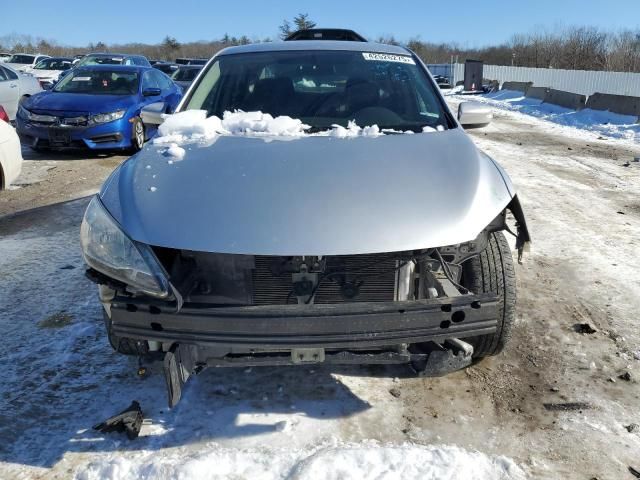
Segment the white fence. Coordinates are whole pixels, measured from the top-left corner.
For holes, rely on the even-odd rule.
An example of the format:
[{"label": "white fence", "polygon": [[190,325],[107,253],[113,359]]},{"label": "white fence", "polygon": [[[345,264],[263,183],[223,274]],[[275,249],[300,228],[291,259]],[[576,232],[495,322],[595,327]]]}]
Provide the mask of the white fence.
[{"label": "white fence", "polygon": [[[591,95],[597,92],[611,94],[633,96],[640,96],[640,73],[569,70],[485,65],[483,77],[492,80],[498,80],[501,84],[506,81],[512,81],[533,82],[534,86],[546,87],[586,95]],[[452,77],[453,83],[464,80],[464,64],[443,65],[428,65],[433,74],[439,74]],[[447,70],[452,73],[448,75],[444,74]]]}]

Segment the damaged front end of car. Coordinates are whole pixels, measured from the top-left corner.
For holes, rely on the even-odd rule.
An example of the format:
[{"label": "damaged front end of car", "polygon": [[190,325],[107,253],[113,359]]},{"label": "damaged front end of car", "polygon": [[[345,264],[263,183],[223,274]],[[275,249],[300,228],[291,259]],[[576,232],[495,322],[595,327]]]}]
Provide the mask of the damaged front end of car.
[{"label": "damaged front end of car", "polygon": [[99,284],[111,346],[124,353],[163,359],[170,407],[179,403],[183,384],[194,374],[210,367],[313,364],[318,363],[355,364],[409,364],[422,375],[439,375],[469,365],[474,357],[473,342],[464,341],[494,334],[500,325],[504,301],[498,291],[473,291],[465,285],[465,264],[487,250],[492,236],[501,231],[513,231],[519,252],[529,243],[529,236],[517,196],[473,240],[453,245],[405,251],[368,254],[291,256],[218,253],[150,246],[129,239],[96,196],[88,209],[82,228],[82,242],[89,278]]}]

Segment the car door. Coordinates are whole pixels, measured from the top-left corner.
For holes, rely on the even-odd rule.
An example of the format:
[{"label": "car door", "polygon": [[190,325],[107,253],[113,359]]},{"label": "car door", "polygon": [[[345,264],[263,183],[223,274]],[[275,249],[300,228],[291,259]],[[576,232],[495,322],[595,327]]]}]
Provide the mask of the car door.
[{"label": "car door", "polygon": [[167,75],[157,70],[152,71],[152,73],[156,78],[156,80],[162,91],[162,98],[165,103],[165,112],[170,114],[174,112],[182,96],[181,91],[171,79]]},{"label": "car door", "polygon": [[18,76],[12,71],[0,65],[0,103],[8,114],[10,120],[14,120],[16,115],[20,93]]}]

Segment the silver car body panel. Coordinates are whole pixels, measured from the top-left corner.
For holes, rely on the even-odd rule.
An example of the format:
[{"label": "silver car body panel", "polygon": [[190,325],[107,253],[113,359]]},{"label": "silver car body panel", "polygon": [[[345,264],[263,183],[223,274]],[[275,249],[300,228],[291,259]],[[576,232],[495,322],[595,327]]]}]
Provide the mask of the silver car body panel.
[{"label": "silver car body panel", "polygon": [[129,237],[146,244],[170,248],[223,253],[261,255],[330,255],[375,253],[412,250],[456,244],[472,240],[508,205],[514,194],[509,180],[489,157],[479,151],[460,127],[440,132],[349,138],[310,136],[292,138],[221,136],[209,145],[185,144],[186,154],[180,162],[162,155],[163,147],[148,145],[114,172],[102,189],[101,200]]}]

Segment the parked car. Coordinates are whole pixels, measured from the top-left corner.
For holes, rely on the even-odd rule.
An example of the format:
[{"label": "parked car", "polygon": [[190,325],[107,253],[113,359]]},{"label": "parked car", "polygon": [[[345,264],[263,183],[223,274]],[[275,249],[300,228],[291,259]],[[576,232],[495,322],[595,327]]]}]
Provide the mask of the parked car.
[{"label": "parked car", "polygon": [[8,122],[0,121],[0,190],[7,188],[19,175],[21,171],[23,159],[22,158],[20,143],[14,128]]},{"label": "parked car", "polygon": [[434,75],[433,77],[440,89],[447,90],[452,88],[452,86],[448,78],[440,75]]},{"label": "parked car", "polygon": [[6,63],[0,65],[0,104],[5,110],[11,121],[15,119],[19,103],[25,99],[42,91],[42,89],[38,81],[35,77],[18,72],[13,69]]},{"label": "parked car", "polygon": [[153,65],[153,67],[157,69],[170,76],[180,67],[180,65],[173,63],[163,62],[159,62]]},{"label": "parked car", "polygon": [[63,57],[50,57],[42,60],[32,68],[25,71],[25,73],[28,73],[36,77],[43,89],[50,89],[58,80],[61,73],[70,69],[71,69],[73,60],[71,58]]},{"label": "parked car", "polygon": [[4,63],[18,71],[23,72],[34,66],[39,62],[44,59],[49,58],[49,55],[35,54],[13,54]]},{"label": "parked car", "polygon": [[12,55],[11,53],[5,52],[0,52],[0,63],[5,63]]},{"label": "parked car", "polygon": [[[135,55],[111,53],[92,53],[81,56],[76,63],[75,59],[71,67],[75,68],[87,66],[102,65],[135,65],[148,67],[151,66],[147,58],[141,55]],[[71,70],[63,72],[58,79],[60,80]]]},{"label": "parked car", "polygon": [[[170,406],[176,405],[188,377],[209,367],[330,363],[410,363],[415,370],[435,374],[502,351],[515,319],[515,277],[511,251],[504,235],[509,210],[516,219],[516,248],[523,249],[530,239],[516,191],[502,167],[475,146],[462,127],[488,124],[492,115],[487,106],[464,102],[455,118],[420,58],[401,46],[354,41],[300,40],[232,47],[219,52],[198,77],[162,133],[174,142],[190,132],[206,132],[221,122],[212,118],[198,123],[193,117],[243,115],[241,131],[247,132],[252,118],[258,118],[259,135],[223,133],[218,136],[198,136],[182,148],[154,143],[118,167],[89,204],[81,228],[81,243],[89,277],[99,284],[109,341],[116,351],[126,354],[153,356],[163,360]],[[310,134],[284,139],[279,135],[290,118],[275,118],[276,133],[265,128],[268,118],[257,112],[299,119]],[[146,107],[140,115],[149,123],[163,123],[163,117]],[[367,129],[361,134],[352,122]]]},{"label": "parked car", "polygon": [[134,65],[147,67],[151,66],[147,58],[141,55],[120,54],[104,53],[92,53],[82,57],[76,66],[77,67],[99,65]]},{"label": "parked car", "polygon": [[199,65],[182,65],[171,75],[171,79],[177,84],[185,91],[189,87],[196,77],[198,73],[202,70],[203,66]]},{"label": "parked car", "polygon": [[21,105],[16,119],[17,129],[22,141],[37,150],[49,148],[86,147],[93,149],[141,149],[144,143],[155,131],[156,125],[145,125],[139,117],[142,106],[152,104],[162,112],[172,112],[178,104],[181,97],[181,90],[165,75],[151,67],[111,65],[96,65],[75,68],[51,89],[28,99]]},{"label": "parked car", "polygon": [[176,64],[183,65],[200,65],[204,66],[208,61],[208,59],[202,58],[177,58],[175,61]]}]

